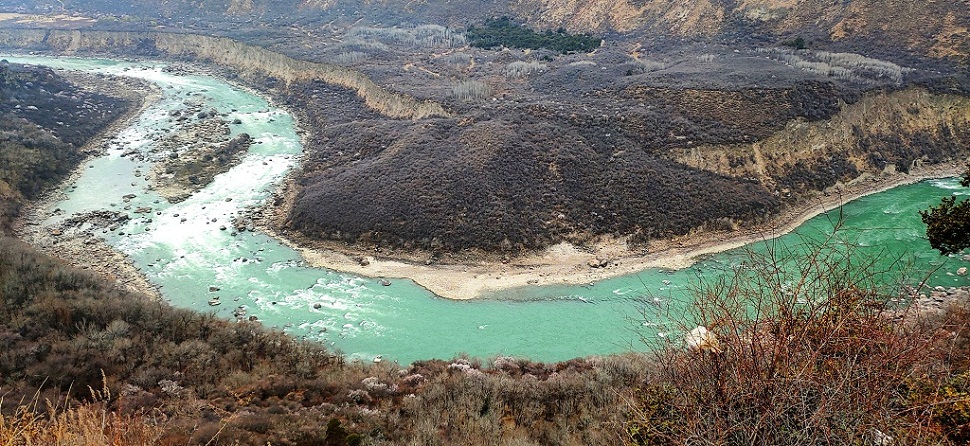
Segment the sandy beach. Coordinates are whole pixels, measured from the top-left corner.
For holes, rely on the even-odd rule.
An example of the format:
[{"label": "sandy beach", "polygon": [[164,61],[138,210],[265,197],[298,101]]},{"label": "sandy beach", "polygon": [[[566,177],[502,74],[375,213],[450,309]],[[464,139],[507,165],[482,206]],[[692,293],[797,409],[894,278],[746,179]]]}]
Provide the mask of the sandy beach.
[{"label": "sandy beach", "polygon": [[[691,267],[700,257],[737,248],[751,243],[773,239],[790,232],[809,219],[861,197],[927,179],[957,176],[963,172],[963,165],[947,164],[914,169],[910,174],[895,174],[880,176],[864,175],[848,184],[835,186],[802,202],[774,218],[770,224],[731,232],[699,233],[662,241],[651,242],[647,249],[633,250],[621,239],[603,240],[594,247],[582,249],[566,243],[558,244],[538,253],[513,258],[506,262],[487,261],[464,263],[438,263],[428,265],[408,260],[380,257],[371,252],[353,252],[335,244],[317,243],[313,245],[268,228],[264,218],[260,228],[299,252],[313,266],[372,277],[410,279],[439,296],[451,299],[473,299],[493,292],[529,286],[564,285],[580,285],[634,273],[651,268],[678,269]],[[264,216],[278,223],[283,217],[279,208]]]}]

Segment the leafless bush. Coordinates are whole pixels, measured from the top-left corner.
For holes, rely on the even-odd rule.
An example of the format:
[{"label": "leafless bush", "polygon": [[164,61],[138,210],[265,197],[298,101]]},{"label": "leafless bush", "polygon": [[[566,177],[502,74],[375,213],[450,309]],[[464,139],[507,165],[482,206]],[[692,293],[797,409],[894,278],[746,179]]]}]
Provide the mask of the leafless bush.
[{"label": "leafless bush", "polygon": [[717,57],[717,55],[713,54],[704,54],[696,56],[697,60],[698,60],[705,63],[709,63],[714,61]]},{"label": "leafless bush", "polygon": [[653,61],[644,59],[636,58],[631,58],[629,63],[642,70],[645,72],[650,72],[655,71],[662,70],[666,68],[666,64],[662,62]]},{"label": "leafless bush", "polygon": [[452,97],[460,100],[469,101],[481,101],[493,95],[493,89],[483,82],[472,80],[466,80],[457,84],[452,87]]},{"label": "leafless bush", "polygon": [[466,46],[467,42],[464,34],[440,25],[420,25],[422,26],[385,28],[377,27],[355,27],[349,30],[347,36],[353,38],[365,40],[375,40],[390,45],[426,48],[453,48]]},{"label": "leafless bush", "polygon": [[762,48],[758,51],[795,68],[819,75],[839,78],[845,80],[872,84],[887,80],[897,84],[902,82],[904,75],[915,70],[907,67],[903,67],[891,62],[867,57],[853,53],[834,53],[821,51],[784,49],[780,48]]},{"label": "leafless bush", "polygon": [[[856,257],[849,246],[834,238],[821,242],[804,241],[804,246],[783,249],[769,246],[766,254],[752,254],[730,274],[695,289],[695,303],[682,315],[673,315],[674,319],[685,321],[676,331],[684,333],[692,329],[692,336],[651,338],[649,342],[657,348],[658,377],[642,388],[634,408],[636,421],[628,428],[634,443],[643,445],[696,443],[713,444],[886,444],[894,438],[935,444],[940,435],[925,428],[925,420],[914,417],[905,388],[912,377],[926,373],[933,363],[941,339],[938,330],[925,330],[919,325],[894,322],[890,296],[899,296],[899,288],[884,284],[883,277],[899,277],[898,272],[876,271],[873,260]],[[699,334],[712,333],[701,347],[696,342]],[[686,343],[698,347],[688,351]]]},{"label": "leafless bush", "polygon": [[547,69],[547,65],[534,61],[527,62],[523,61],[516,61],[507,65],[505,71],[506,77],[513,78],[520,78],[544,71]]},{"label": "leafless bush", "polygon": [[333,47],[334,50],[345,51],[358,51],[367,53],[385,51],[389,49],[388,46],[383,43],[378,41],[358,38],[349,38],[338,44]]},{"label": "leafless bush", "polygon": [[440,60],[447,64],[456,65],[468,65],[472,60],[472,56],[464,53],[453,53],[443,56],[438,60]]},{"label": "leafless bush", "polygon": [[337,64],[346,65],[358,63],[367,60],[367,54],[357,51],[351,51],[347,52],[341,53],[333,57],[332,61]]}]

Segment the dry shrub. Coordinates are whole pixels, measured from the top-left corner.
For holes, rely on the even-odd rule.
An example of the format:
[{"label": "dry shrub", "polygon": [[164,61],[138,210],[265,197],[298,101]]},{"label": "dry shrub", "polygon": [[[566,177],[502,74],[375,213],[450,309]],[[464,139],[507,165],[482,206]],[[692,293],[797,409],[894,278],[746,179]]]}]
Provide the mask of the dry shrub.
[{"label": "dry shrub", "polygon": [[472,80],[465,80],[453,85],[452,90],[451,97],[465,101],[481,101],[493,96],[493,89],[483,82]]},{"label": "dry shrub", "polygon": [[[53,403],[47,400],[42,408],[38,392],[31,401],[20,401],[9,415],[4,415],[4,411],[0,411],[0,445],[87,446],[137,446],[157,444],[162,436],[162,428],[152,420],[140,415],[123,415],[110,409],[108,402],[111,398],[106,385],[99,391],[92,390],[92,401],[87,403],[72,407],[65,403]],[[0,397],[0,409],[4,401]]]},{"label": "dry shrub", "polygon": [[896,317],[903,309],[888,307],[891,297],[899,297],[899,290],[884,286],[887,277],[901,277],[898,271],[876,271],[873,260],[859,258],[835,236],[822,242],[803,241],[803,248],[768,249],[767,255],[750,254],[748,260],[722,279],[697,287],[695,303],[680,320],[690,321],[681,328],[685,333],[696,325],[708,327],[717,337],[716,346],[685,351],[684,343],[670,340],[656,341],[657,375],[639,390],[628,430],[635,444],[888,444],[895,439],[911,444],[941,442],[938,430],[927,429],[927,418],[915,412],[910,390],[914,377],[925,376],[938,364],[940,343],[946,341],[937,330]]}]

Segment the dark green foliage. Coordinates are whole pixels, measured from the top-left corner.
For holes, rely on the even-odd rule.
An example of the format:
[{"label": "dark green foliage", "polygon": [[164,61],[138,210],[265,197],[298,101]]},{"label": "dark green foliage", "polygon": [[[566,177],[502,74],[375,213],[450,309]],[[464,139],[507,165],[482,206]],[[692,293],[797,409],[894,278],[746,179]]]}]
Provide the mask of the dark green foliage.
[{"label": "dark green foliage", "polygon": [[802,50],[807,48],[806,42],[803,37],[799,36],[794,39],[782,42],[782,45],[791,47],[798,50]]},{"label": "dark green foliage", "polygon": [[507,17],[486,20],[483,27],[470,27],[466,32],[469,44],[476,47],[490,49],[498,47],[538,49],[544,48],[562,53],[581,52],[590,52],[599,47],[601,43],[600,39],[587,34],[571,35],[561,28],[556,31],[548,30],[540,33],[529,29]]},{"label": "dark green foliage", "polygon": [[[970,200],[965,199],[957,203],[957,197],[950,196],[942,199],[940,204],[925,211],[920,211],[921,219],[927,226],[927,236],[932,247],[940,251],[942,255],[954,254],[970,247]],[[965,187],[970,187],[970,164],[960,184]]]}]

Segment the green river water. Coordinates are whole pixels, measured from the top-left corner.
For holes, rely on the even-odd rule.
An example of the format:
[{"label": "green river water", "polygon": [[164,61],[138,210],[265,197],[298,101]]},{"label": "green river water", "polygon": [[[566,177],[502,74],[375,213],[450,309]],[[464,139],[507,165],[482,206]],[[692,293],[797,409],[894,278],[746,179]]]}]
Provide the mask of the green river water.
[{"label": "green river water", "polygon": [[[65,199],[51,206],[66,211],[44,223],[49,225],[77,213],[103,209],[123,211],[122,196],[134,194],[130,207],[150,206],[161,215],[131,215],[132,219],[120,230],[101,234],[110,245],[129,255],[146,276],[161,287],[163,295],[174,306],[213,312],[230,319],[237,308],[293,335],[319,341],[352,357],[370,361],[378,355],[405,363],[420,359],[450,358],[462,353],[480,357],[507,355],[549,361],[647,348],[641,338],[676,337],[662,317],[647,322],[639,315],[642,308],[661,307],[674,315],[691,301],[687,288],[730,272],[748,258],[744,249],[711,256],[682,271],[650,270],[585,286],[555,286],[515,289],[472,301],[454,301],[437,297],[408,280],[394,280],[391,287],[380,286],[380,280],[308,267],[297,253],[264,234],[247,232],[234,236],[220,229],[237,213],[263,202],[303,152],[291,116],[262,98],[211,77],[174,75],[162,71],[163,64],[10,55],[1,57],[9,61],[135,77],[157,83],[165,96],[115,139],[105,155],[89,162],[77,182],[64,186]],[[168,112],[186,109],[186,100],[199,100],[242,124],[232,126],[234,134],[247,132],[257,140],[243,162],[185,201],[171,205],[146,188],[149,184],[134,171],[148,172],[151,161],[136,162],[120,154],[133,149],[148,154],[154,136],[178,129]],[[912,265],[913,278],[945,262],[928,280],[930,285],[961,286],[970,284],[969,280],[951,272],[970,263],[957,258],[942,258],[928,247],[917,211],[961,190],[955,178],[903,186],[851,202],[842,208],[844,224],[838,238],[858,250],[858,254],[876,257],[879,268],[901,260]],[[814,218],[789,235],[748,246],[749,251],[763,252],[768,245],[797,247],[803,238],[819,239],[831,234],[837,211]],[[216,294],[223,304],[215,308],[207,304]],[[219,292],[209,293],[209,286],[219,287]]]}]

